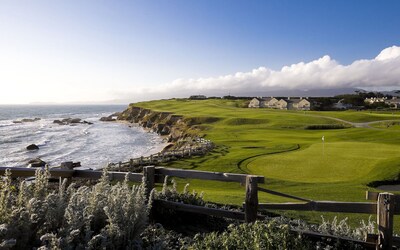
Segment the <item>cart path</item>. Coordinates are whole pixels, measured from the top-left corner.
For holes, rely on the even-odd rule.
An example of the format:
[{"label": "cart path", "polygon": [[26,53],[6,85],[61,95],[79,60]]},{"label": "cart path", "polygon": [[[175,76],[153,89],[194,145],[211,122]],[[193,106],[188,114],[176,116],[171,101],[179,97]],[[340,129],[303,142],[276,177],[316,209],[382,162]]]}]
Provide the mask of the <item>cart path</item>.
[{"label": "cart path", "polygon": [[375,129],[380,129],[369,126],[372,124],[384,122],[400,122],[400,119],[379,120],[375,121],[365,122],[352,122],[338,118],[334,117],[327,116],[313,115],[308,115],[311,116],[321,118],[325,118],[338,121],[344,123],[345,123],[357,128],[366,128]]}]

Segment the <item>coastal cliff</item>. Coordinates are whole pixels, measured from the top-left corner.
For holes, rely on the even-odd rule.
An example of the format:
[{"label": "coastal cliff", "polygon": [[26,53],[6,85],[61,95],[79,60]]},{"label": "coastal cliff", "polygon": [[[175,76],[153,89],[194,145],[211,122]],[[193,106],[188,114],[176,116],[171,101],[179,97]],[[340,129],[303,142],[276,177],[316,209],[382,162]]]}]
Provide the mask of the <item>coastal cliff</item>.
[{"label": "coastal cliff", "polygon": [[191,119],[186,119],[182,116],[174,114],[170,112],[160,112],[135,106],[131,104],[126,110],[119,114],[117,119],[130,122],[139,124],[141,126],[159,134],[163,136],[167,136],[169,142],[175,143],[184,139],[193,139],[198,136],[199,130],[193,127],[191,123]]}]

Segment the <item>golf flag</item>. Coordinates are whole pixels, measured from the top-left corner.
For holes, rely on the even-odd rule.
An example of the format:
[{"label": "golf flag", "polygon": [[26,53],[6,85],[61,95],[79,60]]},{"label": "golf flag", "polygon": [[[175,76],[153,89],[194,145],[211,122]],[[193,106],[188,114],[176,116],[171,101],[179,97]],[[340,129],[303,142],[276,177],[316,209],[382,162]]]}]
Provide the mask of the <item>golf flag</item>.
[{"label": "golf flag", "polygon": [[325,139],[323,135],[322,138],[323,143]]}]

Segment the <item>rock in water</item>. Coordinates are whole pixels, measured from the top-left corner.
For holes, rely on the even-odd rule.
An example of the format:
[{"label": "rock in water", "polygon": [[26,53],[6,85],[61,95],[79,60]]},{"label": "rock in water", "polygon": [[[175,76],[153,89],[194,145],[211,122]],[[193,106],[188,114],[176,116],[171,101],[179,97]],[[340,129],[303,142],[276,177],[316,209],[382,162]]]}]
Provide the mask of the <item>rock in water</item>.
[{"label": "rock in water", "polygon": [[46,162],[45,162],[39,158],[34,158],[36,159],[33,159],[28,162],[29,166],[27,167],[35,167],[33,168],[40,167],[44,167],[46,164]]},{"label": "rock in water", "polygon": [[116,119],[115,119],[111,116],[107,116],[109,117],[102,117],[101,116],[100,121],[116,121]]},{"label": "rock in water", "polygon": [[25,148],[28,150],[38,150],[39,148],[36,144],[32,144],[28,146]]},{"label": "rock in water", "polygon": [[79,118],[74,118],[70,120],[70,123],[81,123],[81,119]]},{"label": "rock in water", "polygon": [[58,120],[55,120],[52,122],[60,125],[65,125],[62,121]]}]

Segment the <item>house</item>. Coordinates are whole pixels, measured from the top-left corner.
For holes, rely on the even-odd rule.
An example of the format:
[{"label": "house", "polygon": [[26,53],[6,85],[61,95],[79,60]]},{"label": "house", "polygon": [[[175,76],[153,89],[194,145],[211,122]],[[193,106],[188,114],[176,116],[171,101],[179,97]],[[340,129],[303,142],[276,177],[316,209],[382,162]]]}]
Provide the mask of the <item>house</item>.
[{"label": "house", "polygon": [[276,98],[272,97],[256,97],[251,100],[248,106],[250,108],[265,108],[263,107],[271,108],[275,108],[275,104],[279,101]]},{"label": "house", "polygon": [[300,98],[298,99],[288,99],[287,102],[288,104],[287,109],[290,110],[310,110],[311,104],[307,99]]},{"label": "house", "polygon": [[276,105],[278,109],[295,110],[310,110],[311,104],[307,99],[301,98],[292,98],[292,100],[289,96],[287,99],[281,99]]},{"label": "house", "polygon": [[382,103],[386,102],[387,98],[388,97],[377,98],[379,97],[370,97],[372,98],[367,98],[363,101],[366,103],[371,104],[378,103]]},{"label": "house", "polygon": [[273,97],[268,97],[270,98],[264,98],[264,103],[265,107],[272,108],[276,108],[276,105],[278,101],[279,100]]},{"label": "house", "polygon": [[392,97],[392,99],[387,99],[385,100],[385,104],[389,105],[391,107],[396,109],[400,108],[400,99],[399,99],[396,97]]},{"label": "house", "polygon": [[307,99],[300,98],[294,99],[290,99],[290,96],[286,99],[281,99],[279,100],[273,97],[268,97],[270,98],[263,97],[265,98],[253,98],[250,102],[248,106],[250,108],[265,108],[263,107],[270,108],[278,109],[301,110],[310,110],[311,104]]},{"label": "house", "polygon": [[288,100],[282,99],[280,99],[276,104],[276,108],[279,109],[287,109],[288,107]]},{"label": "house", "polygon": [[262,98],[261,98],[255,97],[257,98],[253,98],[250,102],[248,106],[250,108],[259,108],[264,107],[264,104]]}]

